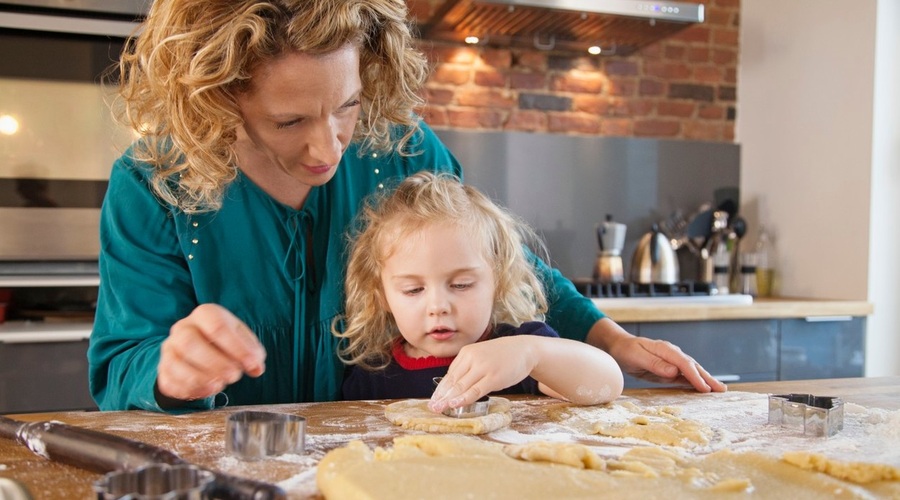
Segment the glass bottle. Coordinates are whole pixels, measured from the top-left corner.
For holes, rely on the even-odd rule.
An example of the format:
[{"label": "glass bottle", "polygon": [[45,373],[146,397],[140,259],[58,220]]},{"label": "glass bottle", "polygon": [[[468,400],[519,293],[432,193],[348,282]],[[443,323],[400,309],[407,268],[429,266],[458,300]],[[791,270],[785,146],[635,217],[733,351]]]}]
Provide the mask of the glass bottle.
[{"label": "glass bottle", "polygon": [[713,257],[713,281],[718,294],[723,295],[729,294],[729,267],[730,255],[728,251],[726,242],[722,239],[716,247]]},{"label": "glass bottle", "polygon": [[758,297],[757,280],[756,272],[757,270],[757,256],[755,252],[749,252],[740,254],[740,266],[741,294],[750,295],[754,297]]},{"label": "glass bottle", "polygon": [[774,272],[773,261],[774,259],[771,239],[769,234],[765,229],[761,228],[755,250],[756,256],[756,272],[757,292],[759,297],[769,297],[772,293],[772,284]]}]

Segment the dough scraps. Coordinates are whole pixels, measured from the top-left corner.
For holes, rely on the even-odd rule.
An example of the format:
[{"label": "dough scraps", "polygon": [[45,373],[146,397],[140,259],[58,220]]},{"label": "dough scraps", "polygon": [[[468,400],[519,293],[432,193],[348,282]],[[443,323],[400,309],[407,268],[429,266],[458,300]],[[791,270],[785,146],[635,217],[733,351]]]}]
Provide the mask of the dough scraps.
[{"label": "dough scraps", "polygon": [[508,426],[511,422],[510,403],[508,399],[500,397],[491,397],[489,414],[483,416],[470,418],[456,418],[434,413],[427,408],[428,399],[412,399],[394,402],[385,407],[385,416],[392,423],[407,429],[436,433],[485,434]]},{"label": "dough scraps", "polygon": [[900,481],[900,469],[886,464],[855,462],[846,462],[830,459],[823,455],[819,454],[798,451],[785,453],[781,458],[786,462],[804,469],[822,472],[837,478],[852,481],[856,483],[869,483],[879,481]]},{"label": "dough scraps", "polygon": [[676,407],[648,407],[642,408],[628,401],[620,403],[613,403],[613,407],[626,410],[633,415],[628,423],[610,423],[603,421],[594,422],[592,433],[611,437],[639,439],[657,445],[691,448],[696,446],[709,444],[713,430],[707,426],[699,422],[684,419],[679,416],[681,410]]},{"label": "dough scraps", "polygon": [[900,482],[881,482],[863,486],[797,467],[788,466],[780,460],[757,453],[735,453],[724,450],[699,458],[685,458],[659,447],[643,447],[632,449],[617,459],[604,459],[595,455],[588,445],[544,442],[510,446],[466,436],[434,435],[409,435],[395,438],[392,447],[371,449],[359,440],[325,454],[317,469],[317,485],[325,498],[354,499],[463,498],[596,498],[601,491],[604,498],[646,498],[664,496],[668,500],[707,498],[718,499],[725,493],[762,498],[870,498],[874,495],[895,498],[900,494]]}]

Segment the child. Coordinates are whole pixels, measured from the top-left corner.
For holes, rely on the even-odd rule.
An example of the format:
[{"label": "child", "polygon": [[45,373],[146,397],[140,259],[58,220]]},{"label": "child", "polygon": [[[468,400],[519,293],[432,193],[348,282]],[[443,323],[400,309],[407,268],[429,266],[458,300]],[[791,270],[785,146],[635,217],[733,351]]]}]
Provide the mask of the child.
[{"label": "child", "polygon": [[[540,241],[530,228],[476,190],[452,176],[422,172],[405,179],[391,195],[362,210],[361,231],[353,242],[347,271],[345,332],[333,331],[342,340],[341,359],[351,367],[342,387],[344,399],[383,399],[431,397],[430,410],[437,412],[470,404],[488,393],[540,393],[579,404],[597,404],[611,401],[621,394],[624,379],[618,365],[606,352],[581,342],[560,338],[554,330],[540,321],[548,303],[525,244]],[[436,389],[432,378],[443,376]]]}]

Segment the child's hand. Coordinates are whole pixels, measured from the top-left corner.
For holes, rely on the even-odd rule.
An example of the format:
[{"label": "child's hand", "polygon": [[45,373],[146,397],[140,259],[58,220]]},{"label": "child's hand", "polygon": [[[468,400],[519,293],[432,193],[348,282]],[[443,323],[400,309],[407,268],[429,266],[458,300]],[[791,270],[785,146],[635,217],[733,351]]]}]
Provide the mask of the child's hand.
[{"label": "child's hand", "polygon": [[504,389],[518,383],[530,375],[536,362],[532,339],[525,336],[499,338],[468,345],[462,348],[433,394],[428,408],[438,414],[448,408],[455,408],[471,404],[491,392]]}]

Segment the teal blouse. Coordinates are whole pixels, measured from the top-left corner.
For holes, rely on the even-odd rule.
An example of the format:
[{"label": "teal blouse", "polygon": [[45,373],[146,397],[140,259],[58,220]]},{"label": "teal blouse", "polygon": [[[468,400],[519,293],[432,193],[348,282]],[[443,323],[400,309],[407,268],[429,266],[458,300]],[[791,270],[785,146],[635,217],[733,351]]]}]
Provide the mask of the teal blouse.
[{"label": "teal blouse", "polygon": [[[420,134],[410,143],[420,153],[409,157],[396,154],[370,154],[360,157],[354,144],[346,151],[332,181],[312,189],[301,211],[278,203],[241,173],[226,189],[221,210],[191,216],[160,202],[148,186],[149,166],[135,161],[127,151],[113,166],[100,220],[100,285],[96,316],[88,353],[91,391],[101,410],[141,409],[162,411],[153,396],[161,345],[171,325],[191,312],[198,304],[217,303],[231,311],[254,331],[267,351],[266,372],[258,378],[244,377],[217,396],[184,404],[183,412],[220,406],[338,400],[345,367],[336,356],[337,343],[330,330],[333,319],[342,312],[344,270],[347,257],[347,230],[365,198],[422,169],[462,174],[459,163],[424,123]],[[552,308],[547,320],[561,335],[582,340],[601,313],[560,274],[541,263],[541,270],[550,281]]]}]

